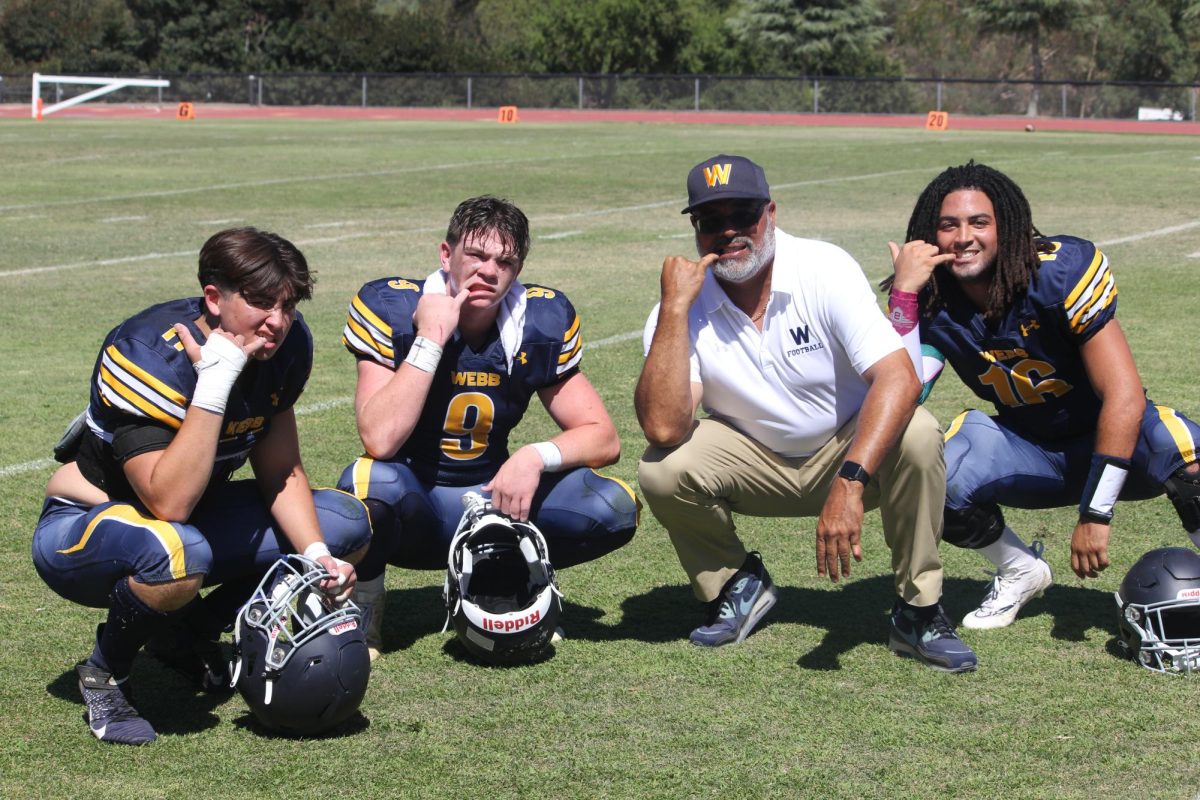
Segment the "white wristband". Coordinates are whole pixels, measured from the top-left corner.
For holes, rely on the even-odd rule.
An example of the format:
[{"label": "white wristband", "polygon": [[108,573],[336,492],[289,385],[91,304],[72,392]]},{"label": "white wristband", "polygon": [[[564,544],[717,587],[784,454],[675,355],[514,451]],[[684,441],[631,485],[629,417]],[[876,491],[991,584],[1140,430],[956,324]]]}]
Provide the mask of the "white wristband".
[{"label": "white wristband", "polygon": [[548,472],[559,472],[562,468],[562,459],[561,452],[557,446],[552,442],[548,441],[540,442],[530,444],[538,453],[543,461],[543,471]]},{"label": "white wristband", "polygon": [[418,335],[414,340],[404,360],[418,369],[431,374],[436,371],[439,362],[444,348],[432,340]]},{"label": "white wristband", "polygon": [[201,359],[193,364],[198,378],[189,404],[220,415],[224,414],[229,395],[247,360],[247,356],[235,342],[221,335],[210,335],[201,349]]},{"label": "white wristband", "polygon": [[326,556],[331,556],[331,552],[325,542],[321,541],[316,541],[307,546],[303,552],[303,556],[308,559],[315,561],[320,558]]}]

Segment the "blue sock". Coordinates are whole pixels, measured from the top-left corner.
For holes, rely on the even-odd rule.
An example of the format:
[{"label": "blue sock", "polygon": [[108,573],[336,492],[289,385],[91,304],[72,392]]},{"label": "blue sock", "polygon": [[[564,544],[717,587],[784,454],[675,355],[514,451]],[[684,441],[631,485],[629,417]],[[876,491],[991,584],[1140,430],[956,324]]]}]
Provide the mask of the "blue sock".
[{"label": "blue sock", "polygon": [[98,627],[96,645],[88,660],[89,664],[109,672],[117,681],[124,680],[128,676],[137,653],[168,616],[149,607],[136,596],[128,586],[129,577],[118,580],[110,594],[110,605],[107,621]]}]

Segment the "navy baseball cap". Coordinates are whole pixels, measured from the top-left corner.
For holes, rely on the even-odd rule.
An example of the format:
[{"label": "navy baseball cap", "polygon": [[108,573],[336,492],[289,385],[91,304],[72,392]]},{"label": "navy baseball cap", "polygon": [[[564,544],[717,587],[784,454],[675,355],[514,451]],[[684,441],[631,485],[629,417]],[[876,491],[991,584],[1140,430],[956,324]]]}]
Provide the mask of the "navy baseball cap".
[{"label": "navy baseball cap", "polygon": [[770,193],[763,169],[746,157],[722,154],[709,158],[692,168],[687,179],[688,205],[681,213],[687,214],[703,204],[723,199],[746,199],[766,201],[770,200]]}]

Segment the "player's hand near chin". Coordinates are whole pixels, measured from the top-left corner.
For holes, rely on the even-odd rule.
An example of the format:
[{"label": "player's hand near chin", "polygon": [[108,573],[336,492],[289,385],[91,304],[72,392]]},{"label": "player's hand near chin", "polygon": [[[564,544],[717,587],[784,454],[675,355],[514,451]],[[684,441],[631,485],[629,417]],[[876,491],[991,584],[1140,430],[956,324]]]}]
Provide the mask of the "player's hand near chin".
[{"label": "player's hand near chin", "polygon": [[174,328],[186,353],[193,364],[199,362],[204,356],[204,348],[213,342],[213,337],[218,337],[228,340],[242,352],[246,359],[251,358],[266,345],[266,340],[256,335],[250,337],[248,342],[243,336],[233,334],[218,327],[211,330],[209,336],[204,345],[198,343],[187,326],[181,323],[175,323]]}]

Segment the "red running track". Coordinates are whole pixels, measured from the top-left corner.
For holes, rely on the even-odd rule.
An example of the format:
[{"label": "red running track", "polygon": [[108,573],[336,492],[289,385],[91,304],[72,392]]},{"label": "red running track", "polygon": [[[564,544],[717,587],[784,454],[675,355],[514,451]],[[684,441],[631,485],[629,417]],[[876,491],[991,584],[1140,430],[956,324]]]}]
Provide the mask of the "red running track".
[{"label": "red running track", "polygon": [[[550,123],[625,122],[658,124],[765,125],[925,128],[926,115],[836,114],[693,111],[531,109],[518,109],[519,123]],[[498,109],[358,107],[338,106],[261,106],[195,103],[195,119],[297,119],[498,122]],[[1088,119],[1012,116],[967,116],[950,114],[948,129],[1023,131],[1031,127],[1037,131],[1060,131],[1200,135],[1200,121],[1143,121],[1112,119]],[[73,119],[176,119],[177,106],[110,104],[95,103],[72,107],[43,120],[43,124]],[[30,118],[30,107],[24,104],[0,104],[0,119]]]}]

